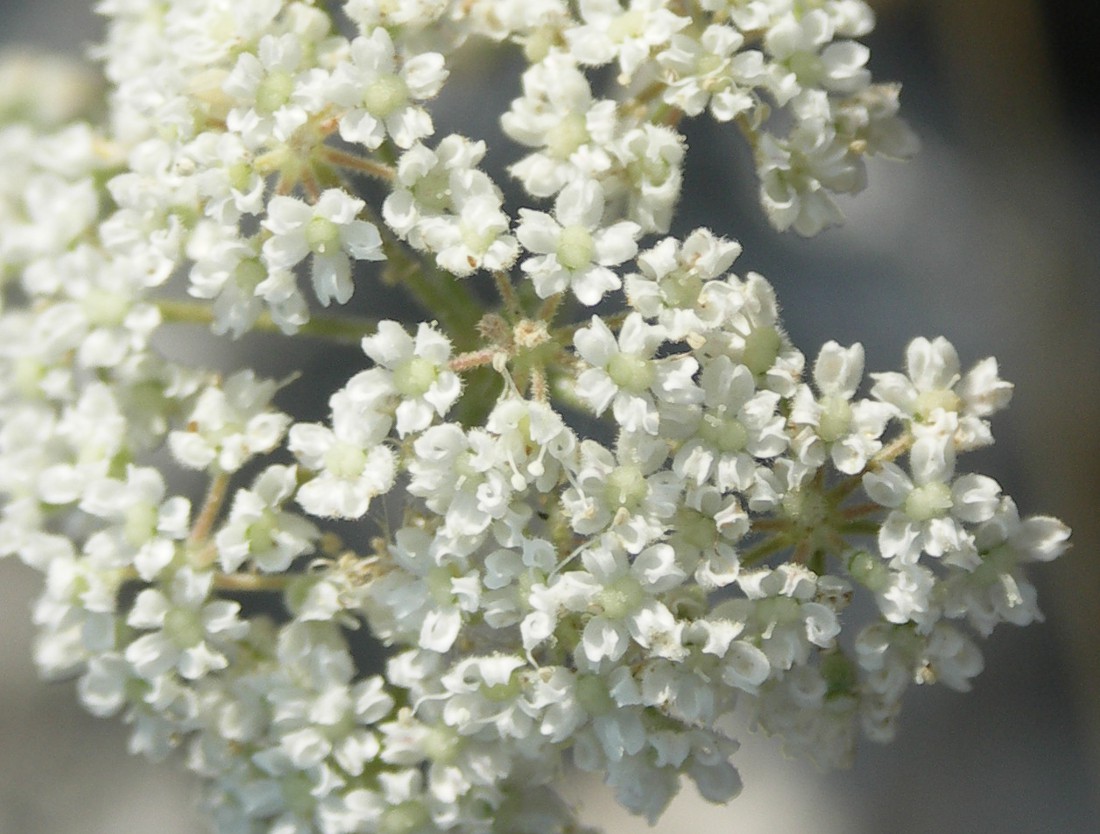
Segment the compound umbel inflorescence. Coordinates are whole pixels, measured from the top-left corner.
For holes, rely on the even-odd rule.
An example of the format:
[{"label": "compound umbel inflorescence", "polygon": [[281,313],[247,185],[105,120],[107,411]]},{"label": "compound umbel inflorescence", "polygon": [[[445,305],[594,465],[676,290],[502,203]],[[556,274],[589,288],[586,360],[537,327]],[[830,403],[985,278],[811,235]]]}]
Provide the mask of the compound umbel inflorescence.
[{"label": "compound umbel inflorescence", "polygon": [[[858,735],[889,739],[904,692],[913,681],[966,689],[983,664],[974,637],[1040,617],[1023,566],[1061,554],[1070,531],[1053,517],[1023,517],[993,479],[960,468],[958,454],[992,443],[988,419],[1011,398],[992,358],[965,369],[946,339],[912,341],[901,373],[865,374],[863,347],[827,342],[809,368],[780,325],[773,289],[761,275],[732,273],[741,246],[704,228],[670,236],[687,150],[680,123],[697,116],[722,122],[751,146],[763,208],[774,226],[810,235],[842,219],[833,196],[862,189],[867,156],[909,157],[917,143],[898,115],[898,87],[871,83],[863,37],[874,23],[863,0],[351,0],[340,2],[103,0],[107,38],[94,52],[108,80],[107,105],[97,120],[57,123],[60,95],[4,91],[0,188],[0,555],[14,555],[45,574],[35,659],[46,676],[74,676],[87,709],[129,722],[133,750],[157,758],[182,745],[219,833],[578,832],[581,828],[552,788],[566,766],[601,774],[624,806],[653,820],[689,776],[706,799],[725,802],[740,789],[728,719],[734,713],[825,765],[847,762]],[[523,56],[521,91],[498,120],[510,146],[512,198],[487,170],[485,142],[435,131],[431,110],[461,52],[490,46]],[[168,356],[160,335],[180,323],[214,336],[279,339],[292,371],[303,340],[360,345],[357,364],[333,394],[303,371],[272,380],[245,366],[219,372]],[[402,321],[361,318],[351,303],[381,292],[407,297]],[[280,403],[285,394],[328,404],[320,421],[298,419]],[[389,653],[373,665],[352,647],[368,631]],[[183,470],[206,483],[205,496],[181,488]]]}]

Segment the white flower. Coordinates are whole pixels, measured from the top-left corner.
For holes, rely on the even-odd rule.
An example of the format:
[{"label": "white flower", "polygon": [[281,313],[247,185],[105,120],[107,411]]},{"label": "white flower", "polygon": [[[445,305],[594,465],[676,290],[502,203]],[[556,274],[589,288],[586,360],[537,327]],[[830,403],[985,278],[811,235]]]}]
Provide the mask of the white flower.
[{"label": "white flower", "polygon": [[224,92],[241,103],[230,111],[227,117],[227,127],[241,136],[246,145],[255,148],[274,140],[285,142],[308,120],[309,114],[321,109],[317,86],[324,72],[304,66],[302,44],[294,34],[288,33],[280,36],[267,35],[260,40],[256,54],[244,50],[222,85]]},{"label": "white flower", "polygon": [[664,100],[680,108],[689,116],[699,115],[709,104],[712,115],[720,122],[730,121],[756,105],[757,100],[751,89],[765,79],[763,54],[755,50],[739,52],[744,42],[742,34],[732,27],[714,24],[707,27],[699,38],[680,34],[674,35],[669,48],[658,54],[657,60],[673,79],[662,95]]},{"label": "white flower", "polygon": [[264,572],[284,572],[297,557],[309,551],[320,534],[314,526],[303,518],[284,511],[281,506],[294,494],[296,487],[296,468],[276,465],[266,468],[256,479],[251,490],[238,490],[234,497],[228,520],[215,537],[220,563],[225,572],[235,572],[247,559]]},{"label": "white flower", "polygon": [[356,218],[366,203],[339,189],[328,189],[322,193],[313,207],[293,197],[275,196],[269,203],[267,216],[263,224],[273,235],[263,244],[263,254],[270,271],[283,271],[291,269],[312,253],[312,286],[319,300],[326,307],[333,300],[344,305],[353,293],[349,257],[358,260],[380,260],[384,258],[380,236],[374,224]]},{"label": "white flower", "polygon": [[594,315],[588,327],[579,329],[574,338],[578,353],[591,367],[581,373],[577,380],[576,394],[599,416],[611,405],[616,422],[629,432],[642,431],[655,436],[659,428],[659,413],[655,396],[663,402],[683,404],[696,402],[702,398],[702,391],[691,381],[699,363],[689,355],[657,359],[653,357],[666,335],[661,327],[646,324],[638,314],[632,313],[623,324],[617,340],[604,322]]},{"label": "white flower", "polygon": [[562,492],[562,503],[573,529],[582,535],[592,535],[606,530],[612,533],[630,553],[637,553],[660,536],[674,515],[682,487],[682,479],[663,467],[667,457],[667,445],[662,439],[624,432],[620,435],[615,455],[592,440],[582,441],[580,448],[580,463],[573,486]]},{"label": "white flower", "polygon": [[270,380],[258,380],[250,369],[236,373],[222,383],[205,388],[199,397],[187,421],[187,429],[171,432],[168,439],[172,453],[180,464],[193,470],[213,467],[222,472],[235,472],[252,456],[272,451],[281,440],[290,422],[289,416],[270,408],[269,404],[277,389],[277,384]]},{"label": "white flower", "polygon": [[95,516],[115,521],[115,525],[89,536],[84,549],[94,563],[101,568],[123,568],[132,564],[144,581],[151,581],[173,561],[177,551],[177,543],[186,537],[190,526],[190,501],[178,496],[165,500],[165,485],[162,477],[156,469],[127,466],[126,481],[106,478],[89,486],[80,504],[81,509]]},{"label": "white flower", "polygon": [[654,319],[667,330],[669,340],[683,339],[691,334],[701,334],[719,326],[736,303],[734,287],[725,281],[712,281],[727,271],[741,251],[740,244],[715,237],[708,229],[696,229],[681,244],[674,238],[668,237],[638,255],[637,262],[642,274],[629,274],[625,280],[627,298],[631,306],[648,319]]},{"label": "white flower", "polygon": [[851,401],[860,383],[863,371],[863,348],[858,343],[847,349],[830,340],[822,347],[814,366],[814,380],[820,395],[815,398],[807,386],[800,386],[793,400],[790,420],[797,426],[807,426],[809,431],[798,434],[791,440],[800,461],[815,467],[823,463],[826,448],[837,470],[846,474],[857,474],[882,447],[881,437],[889,420],[897,413],[890,404],[865,400]]},{"label": "white flower", "polygon": [[584,628],[580,646],[589,663],[596,664],[605,659],[615,661],[623,656],[631,641],[659,656],[678,656],[682,651],[679,640],[680,626],[666,606],[654,597],[679,585],[686,577],[675,561],[675,554],[670,546],[661,544],[646,548],[631,559],[623,552],[598,547],[586,550],[582,556],[584,567],[597,583],[592,603],[598,613],[589,619]]},{"label": "white flower", "polygon": [[398,399],[395,411],[397,431],[401,436],[427,428],[435,416],[443,416],[461,394],[461,381],[448,365],[451,355],[451,344],[443,334],[427,323],[419,324],[415,338],[411,336],[396,322],[385,320],[379,323],[377,334],[362,339],[362,347],[367,356],[378,364],[379,369],[361,374],[348,385],[349,395],[376,410],[379,398],[386,397]]},{"label": "white flower", "polygon": [[1042,618],[1036,600],[1035,589],[1023,574],[1022,565],[1033,561],[1048,561],[1062,554],[1068,546],[1069,530],[1060,520],[1043,516],[1033,516],[1021,520],[1012,498],[1004,497],[994,515],[974,531],[975,545],[982,562],[971,572],[955,571],[944,584],[946,595],[944,606],[947,616],[965,618],[984,636],[989,634],[1000,621],[1022,626]]},{"label": "white flower", "polygon": [[127,625],[152,631],[139,637],[126,648],[125,657],[142,677],[152,681],[173,669],[186,679],[195,679],[228,666],[227,648],[247,633],[249,625],[238,618],[239,604],[225,600],[208,601],[213,574],[193,571],[185,566],[173,578],[169,597],[157,589],[148,588],[139,593],[127,618]]},{"label": "white flower", "polygon": [[688,18],[676,15],[667,8],[667,0],[629,0],[628,8],[624,10],[619,0],[580,0],[580,14],[585,24],[566,30],[565,35],[571,52],[582,64],[601,65],[617,59],[621,71],[619,82],[626,84],[655,47],[668,43],[674,33],[691,23]]},{"label": "white flower", "polygon": [[701,485],[709,479],[723,491],[736,490],[744,492],[751,486],[755,477],[757,459],[775,457],[785,450],[787,443],[783,417],[776,413],[780,397],[771,391],[756,391],[753,375],[746,366],[737,364],[726,356],[720,356],[704,365],[701,376],[702,406],[667,411],[678,425],[673,430],[676,436],[686,438],[673,460],[673,470],[681,477]]},{"label": "white flower", "polygon": [[579,180],[563,188],[556,199],[554,216],[527,209],[520,209],[521,222],[515,231],[520,243],[535,256],[522,261],[522,270],[531,277],[538,296],[545,298],[571,288],[578,299],[589,307],[595,304],[608,292],[622,286],[619,277],[608,267],[620,264],[634,256],[637,251],[636,241],[641,231],[638,225],[629,221],[621,221],[606,228],[602,226],[604,199],[600,185],[592,180]]},{"label": "white flower", "polygon": [[320,517],[359,518],[366,513],[373,498],[388,491],[393,485],[396,475],[396,461],[393,451],[381,443],[389,428],[389,422],[383,418],[359,410],[344,396],[336,395],[332,401],[332,428],[316,424],[298,423],[289,428],[288,445],[303,467],[316,473],[315,477],[305,483],[297,491],[297,501],[309,513]]},{"label": "white flower", "polygon": [[434,151],[417,142],[398,159],[394,189],[383,203],[383,217],[392,230],[419,250],[424,244],[419,228],[421,219],[456,212],[455,206],[469,193],[500,194],[490,179],[476,168],[486,153],[485,143],[450,134],[441,140]]},{"label": "white flower", "polygon": [[594,101],[586,76],[577,67],[571,54],[555,50],[522,74],[523,96],[513,101],[510,111],[501,116],[501,126],[508,136],[525,146],[540,149],[512,166],[510,171],[534,197],[549,197],[577,178],[598,178],[610,169],[612,162],[608,149],[618,130],[615,101],[607,100]]},{"label": "white flower", "polygon": [[682,170],[686,149],[683,137],[674,130],[660,125],[645,124],[640,127],[628,130],[610,148],[617,166],[613,176],[601,180],[613,205],[625,200],[625,214],[647,232],[667,232],[671,222],[674,208],[680,196],[683,175]]},{"label": "white flower", "polygon": [[1011,396],[1012,386],[998,377],[996,360],[987,359],[977,364],[965,377],[961,376],[958,356],[953,346],[943,336],[930,341],[924,338],[914,339],[906,349],[906,374],[890,372],[871,375],[875,382],[871,392],[873,396],[895,407],[908,419],[922,422],[935,420],[937,410],[958,414],[958,428],[955,440],[958,450],[975,448],[992,443],[992,437],[986,417],[1006,406]]},{"label": "white flower", "polygon": [[977,565],[978,558],[972,534],[964,526],[989,521],[999,504],[1000,486],[989,477],[971,474],[954,478],[955,452],[952,440],[957,428],[956,413],[938,410],[935,424],[915,428],[916,439],[909,456],[912,479],[894,463],[885,463],[878,470],[863,475],[863,483],[868,495],[877,503],[893,510],[883,523],[878,537],[880,550],[884,557],[914,565],[922,552],[970,570]]},{"label": "white flower", "polygon": [[499,452],[498,439],[483,431],[464,432],[457,424],[449,423],[429,428],[416,439],[413,448],[415,457],[407,464],[411,479],[409,486],[410,493],[423,498],[430,509],[446,517],[446,530],[455,535],[475,535],[484,531],[492,520],[503,518],[512,495],[512,489]]},{"label": "white flower", "polygon": [[340,120],[340,134],[346,141],[362,143],[371,150],[379,147],[387,133],[399,147],[410,148],[414,142],[431,134],[433,127],[427,111],[411,103],[435,97],[447,77],[443,56],[434,52],[425,52],[409,58],[399,66],[392,37],[385,28],[379,27],[372,30],[369,35],[355,38],[350,45],[350,61],[341,62],[333,72],[328,93],[332,101],[348,109]]}]

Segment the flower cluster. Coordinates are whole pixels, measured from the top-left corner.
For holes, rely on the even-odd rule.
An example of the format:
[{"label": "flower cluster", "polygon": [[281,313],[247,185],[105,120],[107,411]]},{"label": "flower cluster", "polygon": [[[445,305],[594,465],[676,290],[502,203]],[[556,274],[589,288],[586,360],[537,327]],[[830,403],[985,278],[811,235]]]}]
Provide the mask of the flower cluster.
[{"label": "flower cluster", "polygon": [[[15,556],[45,574],[35,659],[47,677],[75,676],[86,708],[130,723],[133,750],[158,758],[183,744],[219,833],[580,832],[553,785],[567,766],[600,774],[626,808],[655,820],[688,776],[706,799],[722,803],[740,790],[726,718],[736,711],[822,764],[846,763],[859,735],[889,739],[908,684],[940,682],[964,690],[983,665],[975,637],[1041,617],[1023,567],[1063,553],[1070,531],[1053,517],[1023,517],[993,479],[961,470],[958,455],[992,443],[989,419],[1012,394],[991,358],[965,371],[946,339],[912,341],[903,372],[865,375],[863,347],[826,343],[810,367],[784,332],[766,279],[732,271],[741,246],[704,229],[669,236],[686,150],[679,122],[705,114],[736,125],[753,148],[764,209],[776,227],[811,234],[841,219],[832,195],[862,188],[867,155],[908,156],[916,143],[897,114],[897,87],[871,84],[862,37],[874,22],[863,0],[434,0],[330,3],[107,0],[107,41],[96,51],[111,86],[103,125],[11,122],[0,126],[0,556]],[[483,164],[486,144],[455,134],[437,137],[430,109],[464,43],[517,48],[529,66],[500,127],[518,147],[510,172],[523,193],[514,212]],[[195,367],[159,350],[161,329],[182,323],[238,338],[257,331],[361,345],[360,365],[335,392],[311,389],[287,349],[285,380]],[[377,321],[328,311],[383,284],[406,293],[428,317]],[[323,420],[303,421],[282,400],[289,389],[329,406]],[[353,634],[366,631],[388,649],[384,662],[365,658]],[[179,469],[206,479],[206,495],[186,494]]]}]

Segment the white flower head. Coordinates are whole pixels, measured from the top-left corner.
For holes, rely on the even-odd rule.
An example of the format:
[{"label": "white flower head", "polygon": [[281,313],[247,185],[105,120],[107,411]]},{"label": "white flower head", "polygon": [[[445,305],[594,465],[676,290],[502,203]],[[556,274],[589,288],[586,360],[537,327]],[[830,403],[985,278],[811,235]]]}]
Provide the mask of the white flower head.
[{"label": "white flower head", "polygon": [[267,572],[285,571],[295,558],[309,551],[320,534],[314,525],[298,516],[283,510],[282,505],[293,496],[297,487],[295,466],[274,465],[266,469],[258,476],[250,490],[240,489],[235,495],[227,522],[215,537],[220,563],[224,571],[233,572],[249,559],[261,570]]},{"label": "white flower head", "polygon": [[396,477],[396,458],[391,449],[381,442],[389,428],[389,421],[383,417],[356,408],[346,396],[336,395],[332,399],[333,415],[331,428],[318,424],[297,423],[290,428],[288,447],[305,469],[315,472],[315,476],[297,489],[297,501],[308,513],[322,518],[331,517],[353,519],[362,517],[367,511],[373,498],[386,492],[392,487]]},{"label": "white flower head", "polygon": [[379,323],[377,334],[362,339],[362,347],[367,356],[376,362],[383,374],[372,375],[377,393],[397,400],[395,411],[397,431],[401,436],[427,428],[436,416],[442,417],[461,394],[461,383],[456,373],[450,369],[451,342],[431,324],[420,323],[415,337],[411,336],[396,322],[386,320]]},{"label": "white flower head", "polygon": [[263,255],[268,268],[274,272],[289,270],[312,254],[312,282],[318,300],[326,306],[335,300],[340,304],[346,303],[353,293],[350,260],[380,260],[384,258],[380,234],[373,224],[356,218],[366,203],[339,189],[328,189],[321,194],[314,206],[294,198],[280,195],[271,199],[263,226],[273,233],[263,246]]},{"label": "white flower head", "polygon": [[621,279],[609,268],[632,258],[637,252],[636,241],[641,231],[638,225],[629,221],[620,221],[608,227],[603,227],[604,197],[600,184],[591,180],[579,180],[563,188],[556,199],[554,216],[527,209],[520,209],[521,220],[516,232],[521,244],[534,255],[522,263],[522,270],[531,277],[536,291],[543,299],[570,288],[582,303],[591,306],[599,302],[606,293],[621,287]]},{"label": "white flower head", "polygon": [[412,102],[433,98],[447,78],[443,55],[428,51],[399,62],[392,38],[387,30],[381,26],[351,42],[349,60],[341,63],[333,71],[329,89],[329,98],[347,110],[340,120],[340,133],[345,140],[362,144],[372,150],[379,147],[387,135],[401,148],[409,148],[418,140],[430,135],[434,127],[427,111]]},{"label": "white flower head", "polygon": [[273,380],[259,380],[250,369],[233,374],[222,383],[209,386],[201,393],[189,418],[186,429],[171,432],[168,439],[172,453],[180,464],[191,469],[214,468],[223,472],[235,472],[252,456],[272,451],[282,439],[291,418],[269,406],[278,386]]},{"label": "white flower head", "polygon": [[617,339],[600,317],[593,316],[590,325],[577,331],[574,340],[578,353],[591,367],[581,372],[577,380],[577,394],[599,416],[610,406],[618,424],[629,432],[642,431],[655,436],[658,432],[660,417],[656,401],[684,404],[700,401],[702,392],[691,379],[698,368],[698,362],[691,356],[675,356],[662,359],[655,358],[656,351],[665,339],[665,330],[659,326],[646,324],[640,315],[633,313],[625,319]]}]

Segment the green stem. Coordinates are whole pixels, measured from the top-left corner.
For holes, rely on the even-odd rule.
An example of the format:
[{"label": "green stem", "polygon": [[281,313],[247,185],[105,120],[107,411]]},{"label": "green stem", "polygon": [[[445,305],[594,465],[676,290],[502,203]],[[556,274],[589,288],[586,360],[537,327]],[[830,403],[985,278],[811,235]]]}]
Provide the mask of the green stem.
[{"label": "green stem", "polygon": [[768,557],[790,545],[784,536],[776,536],[766,540],[755,546],[745,553],[740,560],[743,567],[750,567],[759,563]]},{"label": "green stem", "polygon": [[456,349],[464,352],[476,349],[478,342],[477,326],[485,311],[474,295],[462,281],[454,276],[440,270],[424,266],[420,268],[403,271],[401,283],[427,312],[436,318],[448,333]]},{"label": "green stem", "polygon": [[271,575],[259,574],[235,574],[215,573],[213,582],[213,586],[216,590],[232,592],[279,592],[284,591],[289,583],[297,575],[289,574],[275,574]]},{"label": "green stem", "polygon": [[[364,336],[374,333],[377,329],[377,321],[373,319],[317,314],[311,314],[310,320],[303,324],[294,335],[344,344],[358,344]],[[208,303],[171,299],[160,299],[155,301],[164,323],[172,323],[209,325],[214,322],[213,307]],[[269,313],[263,312],[257,318],[252,329],[261,332],[287,335],[274,321]]]}]

